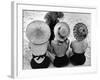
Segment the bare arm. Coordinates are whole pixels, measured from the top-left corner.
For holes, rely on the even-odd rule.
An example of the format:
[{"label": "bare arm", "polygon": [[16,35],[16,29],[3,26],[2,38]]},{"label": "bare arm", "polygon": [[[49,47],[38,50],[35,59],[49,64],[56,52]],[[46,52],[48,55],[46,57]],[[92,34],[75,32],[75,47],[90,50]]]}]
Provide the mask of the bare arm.
[{"label": "bare arm", "polygon": [[86,50],[88,46],[88,43],[86,41],[84,44],[84,50]]},{"label": "bare arm", "polygon": [[70,40],[68,40],[70,39],[66,40],[66,44],[67,46],[66,45],[68,51]]}]

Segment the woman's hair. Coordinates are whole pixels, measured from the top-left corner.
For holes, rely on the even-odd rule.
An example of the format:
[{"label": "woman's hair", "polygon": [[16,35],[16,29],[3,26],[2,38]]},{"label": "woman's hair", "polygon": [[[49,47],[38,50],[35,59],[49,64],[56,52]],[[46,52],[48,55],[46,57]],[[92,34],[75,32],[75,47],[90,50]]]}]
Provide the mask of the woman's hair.
[{"label": "woman's hair", "polygon": [[76,39],[76,40],[80,41],[84,40],[87,36],[88,35],[88,31],[87,26],[83,23],[77,23],[74,27],[73,32],[74,36]]},{"label": "woman's hair", "polygon": [[46,14],[44,18],[46,19],[46,22],[49,26],[51,30],[51,34],[50,41],[51,43],[51,40],[55,39],[54,38],[54,31],[53,33],[55,25],[59,22],[59,18],[62,18],[64,16],[63,12],[51,12],[53,11],[49,12]]}]

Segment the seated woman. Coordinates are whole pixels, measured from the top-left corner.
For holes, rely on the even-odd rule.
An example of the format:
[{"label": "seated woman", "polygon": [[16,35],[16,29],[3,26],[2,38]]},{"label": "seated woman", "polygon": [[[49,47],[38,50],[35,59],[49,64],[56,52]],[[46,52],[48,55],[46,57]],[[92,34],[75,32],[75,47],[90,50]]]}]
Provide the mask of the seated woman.
[{"label": "seated woman", "polygon": [[37,20],[38,21],[34,21],[30,23],[27,27],[26,31],[26,35],[29,41],[29,44],[28,44],[30,51],[32,55],[32,60],[31,58],[30,64],[32,69],[44,68],[48,68],[50,64],[50,60],[48,56],[47,55],[47,49],[49,41],[50,35],[51,31],[50,33],[50,28],[49,27],[45,22]]},{"label": "seated woman", "polygon": [[72,41],[70,46],[72,49],[73,54],[70,58],[70,62],[74,65],[80,65],[84,64],[86,60],[85,53],[86,50],[88,45],[85,39],[86,39],[88,32],[87,26],[85,24],[81,23],[77,23],[74,27],[73,31],[74,37],[77,39],[73,41]]},{"label": "seated woman", "polygon": [[69,61],[68,57],[66,53],[69,47],[69,42],[68,38],[70,31],[68,24],[64,22],[61,22],[57,23],[54,29],[54,32],[55,36],[54,40],[52,40],[51,44],[52,50],[51,54],[52,52],[55,56],[54,60],[53,61],[54,66],[59,67],[63,67],[67,65],[68,65]]}]

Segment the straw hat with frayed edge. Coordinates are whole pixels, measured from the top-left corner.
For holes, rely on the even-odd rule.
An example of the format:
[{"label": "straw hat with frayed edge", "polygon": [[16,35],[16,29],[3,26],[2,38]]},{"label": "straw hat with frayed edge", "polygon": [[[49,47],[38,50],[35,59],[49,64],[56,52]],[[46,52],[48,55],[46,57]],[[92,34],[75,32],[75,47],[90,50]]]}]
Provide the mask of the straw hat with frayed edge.
[{"label": "straw hat with frayed edge", "polygon": [[56,38],[58,40],[63,41],[68,37],[70,33],[70,29],[68,24],[65,22],[60,22],[56,24],[54,28],[55,39]]}]

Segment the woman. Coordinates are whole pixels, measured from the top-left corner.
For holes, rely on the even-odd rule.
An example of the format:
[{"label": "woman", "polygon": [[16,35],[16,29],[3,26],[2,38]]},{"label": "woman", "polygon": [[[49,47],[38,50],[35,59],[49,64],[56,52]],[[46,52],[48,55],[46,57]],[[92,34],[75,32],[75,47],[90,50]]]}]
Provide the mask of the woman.
[{"label": "woman", "polygon": [[32,22],[27,26],[26,33],[26,35],[29,41],[29,44],[28,44],[30,51],[32,55],[32,60],[31,58],[30,64],[32,69],[44,68],[48,68],[50,64],[50,60],[48,56],[47,55],[47,49],[49,41],[50,35],[51,34],[49,26],[44,22],[42,21],[37,20]]},{"label": "woman", "polygon": [[70,46],[72,49],[73,54],[70,58],[71,63],[74,65],[80,65],[84,64],[86,60],[85,53],[88,46],[88,45],[85,39],[86,39],[88,32],[87,26],[83,23],[78,23],[74,26],[73,33],[76,40],[72,41]]},{"label": "woman", "polygon": [[54,66],[59,67],[63,67],[67,65],[68,65],[69,61],[69,59],[66,53],[68,50],[69,46],[69,42],[68,38],[70,31],[68,24],[64,22],[61,22],[57,23],[54,29],[54,32],[55,36],[54,40],[52,40],[51,44],[52,50],[51,54],[52,52],[55,56],[55,57],[53,61]]}]

